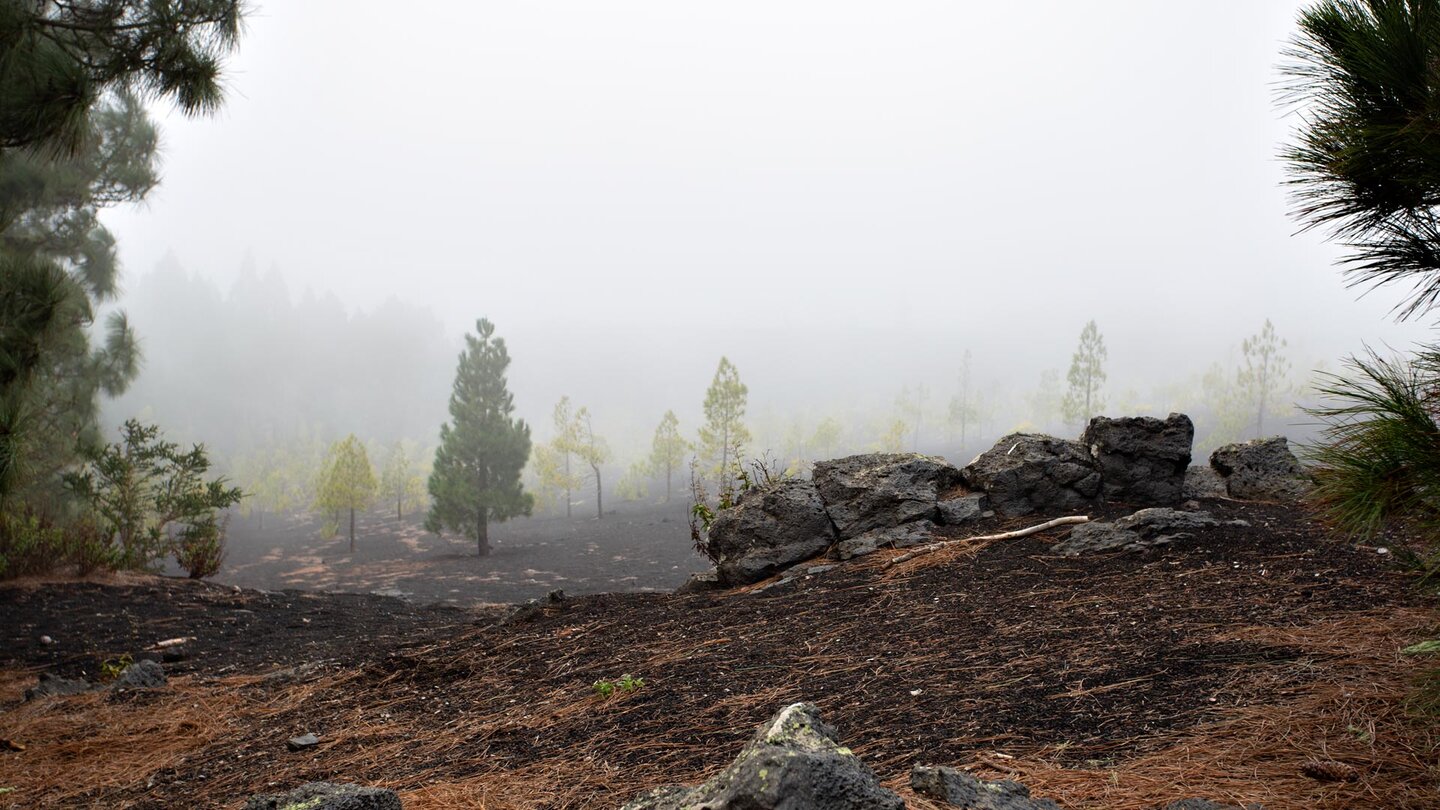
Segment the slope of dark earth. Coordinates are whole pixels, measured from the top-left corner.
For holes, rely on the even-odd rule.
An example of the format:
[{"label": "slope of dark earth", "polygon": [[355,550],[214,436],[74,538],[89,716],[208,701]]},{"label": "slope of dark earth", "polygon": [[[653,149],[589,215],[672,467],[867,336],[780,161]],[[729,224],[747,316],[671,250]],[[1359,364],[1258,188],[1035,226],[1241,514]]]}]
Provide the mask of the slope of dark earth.
[{"label": "slope of dark earth", "polygon": [[[24,752],[0,754],[0,783],[19,788],[9,799],[74,806],[219,807],[251,793],[319,778],[379,784],[402,790],[409,807],[607,807],[655,784],[698,781],[728,760],[756,725],[785,702],[812,700],[881,777],[895,783],[916,762],[978,766],[1016,772],[1075,807],[1144,808],[1194,792],[1285,808],[1432,807],[1434,758],[1396,707],[1417,665],[1394,652],[1434,627],[1435,611],[1413,593],[1387,554],[1330,542],[1300,514],[1277,506],[1207,503],[1219,518],[1248,520],[1250,527],[1223,525],[1158,552],[1061,559],[1046,551],[1056,534],[967,548],[961,545],[885,570],[883,553],[772,589],[696,594],[608,594],[574,599],[524,624],[454,624],[454,614],[418,621],[414,644],[383,650],[351,637],[354,655],[300,683],[275,685],[250,677],[213,678],[224,666],[251,667],[256,659],[201,659],[197,674],[137,706],[92,695],[14,707],[0,714],[0,736],[25,742]],[[1304,781],[1298,766],[1313,751],[1348,758],[1363,768],[1362,780],[1332,785]],[[606,700],[590,684],[629,673],[644,678],[643,688]],[[1157,773],[1209,750],[1228,759],[1157,777],[1127,770],[1134,761]],[[284,739],[309,730],[323,741],[314,751],[289,755]],[[46,773],[63,765],[74,775],[65,780]],[[98,645],[118,650],[128,635]],[[296,601],[302,619],[312,602]]]}]

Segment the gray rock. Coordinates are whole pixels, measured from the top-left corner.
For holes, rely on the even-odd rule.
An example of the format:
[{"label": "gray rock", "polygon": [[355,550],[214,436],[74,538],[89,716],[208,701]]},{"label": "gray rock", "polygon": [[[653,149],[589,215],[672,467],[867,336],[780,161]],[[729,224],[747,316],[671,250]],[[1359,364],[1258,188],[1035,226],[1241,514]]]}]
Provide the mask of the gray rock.
[{"label": "gray rock", "polygon": [[1101,475],[1087,447],[1079,443],[1044,435],[1017,433],[1004,437],[991,449],[977,456],[963,471],[966,484],[987,494],[992,508],[1002,516],[1011,517],[1026,515],[1038,511],[1054,513],[1087,509],[1097,504],[1101,494]]},{"label": "gray rock", "polygon": [[1225,498],[1229,494],[1224,477],[1215,469],[1208,465],[1194,465],[1187,469],[1184,482],[1183,496],[1192,499]]},{"label": "gray rock", "polygon": [[820,462],[814,465],[813,480],[841,541],[852,538],[874,529],[887,528],[918,520],[935,520],[939,518],[938,497],[960,483],[961,477],[958,470],[941,458],[914,454],[867,454]]},{"label": "gray rock", "polygon": [[717,564],[718,582],[730,586],[754,583],[794,564],[823,552],[836,540],[832,525],[814,483],[798,479],[786,479],[768,487],[752,489],[744,493],[734,507],[722,511],[715,517],[708,534],[708,545]]},{"label": "gray rock", "polygon": [[1264,810],[1260,804],[1249,804],[1243,807],[1220,803],[1200,798],[1189,798],[1173,802],[1165,806],[1164,810]]},{"label": "gray rock", "polygon": [[1309,488],[1309,480],[1299,461],[1289,449],[1287,439],[1281,436],[1222,446],[1213,452],[1210,459],[1211,465],[1224,477],[1229,496],[1237,499],[1271,501],[1295,501],[1303,497]]},{"label": "gray rock", "polygon": [[319,740],[315,734],[311,733],[307,733],[287,739],[287,748],[291,751],[298,751],[318,746]]},{"label": "gray rock", "polygon": [[1162,507],[1141,510],[1112,522],[1095,522],[1076,526],[1066,538],[1051,546],[1052,553],[1074,556],[1079,554],[1118,550],[1136,551],[1167,544],[1190,536],[1194,530],[1221,525],[1218,520],[1203,512],[1188,512]]},{"label": "gray rock", "polygon": [[703,572],[691,574],[683,584],[676,589],[676,593],[693,593],[716,590],[722,587],[719,581],[718,573],[714,571]]},{"label": "gray rock", "polygon": [[936,525],[927,520],[892,527],[872,530],[856,537],[841,541],[837,546],[836,553],[840,559],[846,560],[865,555],[884,547],[902,549],[931,542]]},{"label": "gray rock", "polygon": [[312,782],[283,794],[253,796],[245,804],[243,810],[402,810],[402,804],[397,794],[392,790],[348,784],[339,784],[324,782]]},{"label": "gray rock", "polygon": [[874,773],[849,750],[838,743],[835,730],[823,722],[815,705],[799,703],[786,707],[757,732],[730,767],[695,788],[667,787],[642,794],[625,805],[624,810],[783,810],[901,810],[905,806],[899,796],[881,786]]},{"label": "gray rock", "polygon": [[917,765],[912,770],[910,778],[911,787],[917,794],[969,810],[1060,810],[1059,805],[1051,799],[1031,799],[1028,787],[1010,780],[984,781],[966,772],[952,768]]},{"label": "gray rock", "polygon": [[82,679],[69,679],[57,676],[47,672],[43,672],[39,676],[37,685],[27,689],[25,693],[25,701],[51,696],[66,696],[80,694],[99,689],[100,687]]},{"label": "gray rock", "polygon": [[161,665],[157,662],[150,660],[142,660],[133,663],[126,667],[112,684],[113,689],[161,688],[166,686],[168,682]]},{"label": "gray rock", "polygon": [[989,507],[989,497],[983,493],[969,493],[953,498],[939,501],[937,505],[939,510],[939,521],[942,525],[953,526],[960,525],[984,518]]},{"label": "gray rock", "polygon": [[1172,505],[1181,501],[1186,470],[1190,464],[1194,427],[1189,416],[1173,413],[1163,420],[1152,417],[1093,417],[1078,441],[1088,448],[1101,474],[1104,498],[1126,503],[1157,506]]}]

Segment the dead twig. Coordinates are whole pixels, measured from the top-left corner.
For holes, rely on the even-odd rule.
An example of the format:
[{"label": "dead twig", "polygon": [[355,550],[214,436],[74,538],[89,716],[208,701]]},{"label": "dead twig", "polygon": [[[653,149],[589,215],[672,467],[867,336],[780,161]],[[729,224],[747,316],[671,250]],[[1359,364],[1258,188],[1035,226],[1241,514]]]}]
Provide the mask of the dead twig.
[{"label": "dead twig", "polygon": [[1087,523],[1091,519],[1083,514],[1057,518],[1043,523],[1022,529],[990,535],[975,536],[938,542],[923,546],[889,560],[884,564],[883,568],[889,568],[943,548],[960,543],[1008,540],[1027,536],[1061,526]]}]

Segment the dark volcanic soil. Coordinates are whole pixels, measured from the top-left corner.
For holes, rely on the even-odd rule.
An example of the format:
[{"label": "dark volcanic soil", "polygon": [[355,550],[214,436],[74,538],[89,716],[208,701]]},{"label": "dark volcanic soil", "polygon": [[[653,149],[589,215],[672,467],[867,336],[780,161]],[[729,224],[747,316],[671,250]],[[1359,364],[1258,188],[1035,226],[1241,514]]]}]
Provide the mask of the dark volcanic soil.
[{"label": "dark volcanic soil", "polygon": [[581,509],[570,520],[563,517],[522,518],[491,526],[493,553],[479,558],[473,546],[456,538],[443,538],[425,531],[417,514],[398,521],[392,512],[360,515],[355,552],[350,553],[346,537],[324,538],[314,517],[302,516],[237,519],[230,524],[227,561],[216,581],[250,588],[328,590],[401,596],[419,602],[443,602],[460,605],[521,602],[559,588],[572,595],[618,591],[668,591],[683,583],[690,574],[710,567],[692,548],[684,503],[620,503],[601,520]]},{"label": "dark volcanic soil", "polygon": [[[1326,644],[1327,636],[1380,647],[1376,660],[1393,667],[1396,650],[1434,620],[1386,554],[1328,541],[1298,513],[1279,507],[1216,502],[1205,505],[1223,519],[1247,519],[1249,527],[1223,526],[1161,551],[1067,559],[1047,554],[1056,534],[938,553],[894,569],[881,569],[884,553],[766,590],[688,594],[608,594],[572,599],[525,623],[495,624],[492,615],[417,610],[389,600],[401,617],[386,625],[380,609],[369,615],[390,637],[373,645],[361,623],[333,625],[334,644],[306,634],[336,597],[293,597],[288,619],[249,627],[265,640],[197,653],[190,666],[203,675],[264,669],[255,648],[337,656],[339,664],[294,686],[231,686],[199,676],[148,709],[182,712],[200,700],[228,702],[222,728],[193,727],[181,750],[149,758],[146,773],[89,784],[25,777],[23,767],[85,760],[68,741],[87,734],[111,735],[111,755],[119,755],[142,719],[107,703],[103,720],[77,715],[97,727],[50,739],[44,707],[0,714],[0,736],[30,733],[28,752],[0,755],[0,783],[20,784],[34,798],[82,806],[215,807],[267,788],[321,778],[382,784],[402,790],[410,807],[614,807],[640,788],[699,779],[724,764],[754,727],[785,702],[812,700],[883,779],[900,780],[913,763],[965,764],[1028,756],[1079,769],[1100,769],[1097,791],[1110,790],[1104,770],[1175,743],[1176,735],[1251,709],[1285,705],[1344,683],[1334,739],[1326,729],[1297,732],[1277,772],[1293,778],[1307,750],[1360,758],[1397,739],[1391,730],[1366,740],[1353,729],[1382,710],[1364,702],[1378,676]],[[1263,779],[1222,781],[1231,800],[1260,800],[1273,809],[1368,807],[1366,796],[1390,796],[1388,807],[1428,807],[1401,795],[1428,777],[1419,759],[1413,772],[1386,761],[1355,782],[1334,786]],[[152,597],[144,591],[65,586],[40,603],[1,593],[0,611],[108,651],[123,650],[141,636],[122,622],[91,626],[85,611],[131,607]],[[591,683],[628,673],[645,678],[641,690],[607,701],[593,694]],[[283,752],[283,739],[306,730],[321,735],[322,746],[301,756]],[[1274,758],[1257,752],[1238,762],[1248,773]],[[1318,723],[1313,707],[1281,723]],[[193,608],[225,617],[227,605]],[[25,652],[10,665],[43,660]],[[1152,807],[1116,800],[1105,807]],[[181,635],[166,627],[144,637]]]}]

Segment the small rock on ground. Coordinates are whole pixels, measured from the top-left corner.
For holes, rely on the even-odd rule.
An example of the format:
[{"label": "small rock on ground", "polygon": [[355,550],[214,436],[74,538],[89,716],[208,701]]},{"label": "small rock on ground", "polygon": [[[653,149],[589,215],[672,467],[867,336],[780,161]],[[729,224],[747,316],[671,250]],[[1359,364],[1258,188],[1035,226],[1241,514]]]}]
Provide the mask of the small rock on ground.
[{"label": "small rock on ground", "polygon": [[312,733],[305,734],[290,738],[287,742],[287,748],[291,751],[298,751],[314,747],[319,744],[319,740],[317,736]]},{"label": "small rock on ground", "polygon": [[37,685],[26,689],[24,700],[28,701],[49,696],[67,696],[85,693],[99,688],[98,686],[82,679],[68,679],[46,672],[40,674]]},{"label": "small rock on ground", "polygon": [[955,768],[918,765],[911,772],[910,785],[917,794],[969,810],[1060,810],[1059,805],[1051,799],[1031,799],[1028,787],[1010,780],[986,781]]},{"label": "small rock on ground", "polygon": [[141,660],[131,664],[124,669],[111,686],[116,689],[157,688],[165,687],[168,682],[162,666],[157,662],[150,660]]}]

